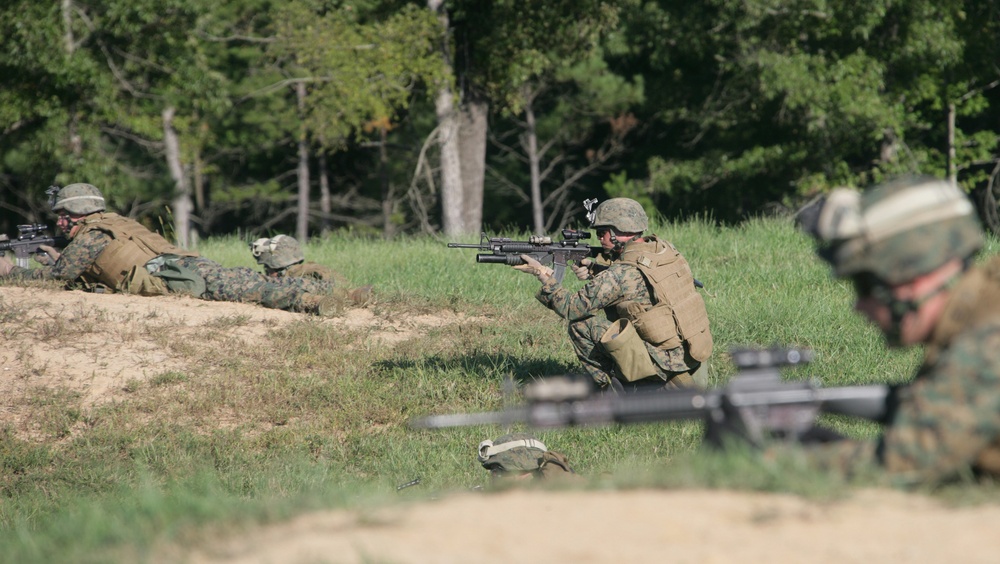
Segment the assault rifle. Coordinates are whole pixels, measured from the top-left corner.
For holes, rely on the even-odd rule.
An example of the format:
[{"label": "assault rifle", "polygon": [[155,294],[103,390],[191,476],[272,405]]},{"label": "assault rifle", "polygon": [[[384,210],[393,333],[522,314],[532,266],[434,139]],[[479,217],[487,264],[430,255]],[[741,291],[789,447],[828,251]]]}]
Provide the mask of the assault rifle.
[{"label": "assault rifle", "polygon": [[702,419],[705,423],[705,442],[719,447],[725,438],[738,437],[758,446],[767,439],[798,441],[832,439],[833,432],[815,426],[819,413],[835,413],[884,422],[891,397],[889,386],[873,385],[823,388],[814,380],[787,381],[780,378],[779,367],[805,364],[812,358],[811,350],[790,348],[765,349],[734,349],[730,354],[739,371],[725,387],[708,390],[682,389],[619,395],[593,391],[591,382],[564,377],[545,378],[528,385],[523,392],[528,403],[504,411],[464,414],[431,415],[411,421],[411,426],[417,428],[441,428],[487,424],[507,425],[519,422],[542,428],[618,423],[629,424],[660,421]]},{"label": "assault rifle", "polygon": [[28,224],[16,226],[20,235],[14,240],[0,241],[0,252],[13,251],[18,266],[28,267],[28,258],[33,254],[41,254],[45,253],[38,247],[45,245],[57,248],[63,248],[68,244],[68,240],[62,236],[50,236],[44,233],[49,228],[44,224]]},{"label": "assault rifle", "polygon": [[[590,232],[577,230],[563,229],[562,234],[563,240],[553,243],[550,237],[533,236],[527,241],[521,241],[500,237],[490,237],[482,232],[480,244],[447,243],[449,248],[472,248],[492,252],[476,254],[476,263],[485,263],[504,264],[513,266],[523,264],[520,255],[527,254],[544,265],[553,267],[553,277],[558,281],[562,281],[568,261],[578,262],[586,258],[595,258],[602,253],[603,247],[585,245],[582,241],[590,238]],[[592,265],[592,271],[597,272],[607,267],[602,265]],[[697,279],[693,279],[696,288],[704,288],[704,284]]]},{"label": "assault rifle", "polygon": [[476,255],[476,263],[484,263],[504,264],[513,266],[523,264],[520,254],[529,255],[540,263],[553,268],[553,276],[561,283],[568,262],[597,257],[602,251],[602,247],[586,245],[583,241],[590,238],[591,232],[565,229],[561,232],[563,239],[554,243],[550,237],[532,237],[527,241],[520,241],[502,237],[491,237],[482,232],[480,244],[447,243],[449,248],[472,248],[485,251]]}]

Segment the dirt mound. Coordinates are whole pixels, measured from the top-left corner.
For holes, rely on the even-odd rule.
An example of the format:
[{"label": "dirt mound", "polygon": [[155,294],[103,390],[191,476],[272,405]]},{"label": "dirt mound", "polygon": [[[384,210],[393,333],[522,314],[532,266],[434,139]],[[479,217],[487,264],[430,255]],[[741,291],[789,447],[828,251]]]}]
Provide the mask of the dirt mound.
[{"label": "dirt mound", "polygon": [[0,356],[0,422],[11,424],[24,436],[31,436],[30,426],[23,425],[31,412],[32,399],[54,394],[78,394],[82,408],[97,405],[123,396],[131,383],[182,370],[189,361],[182,347],[184,343],[201,343],[212,347],[210,339],[222,331],[228,339],[251,344],[276,328],[300,322],[328,324],[342,331],[364,331],[367,339],[380,340],[391,345],[410,338],[426,329],[466,321],[465,317],[452,313],[410,316],[378,315],[370,309],[351,309],[335,320],[265,308],[251,304],[212,302],[179,296],[149,297],[16,287],[0,287],[0,335],[4,343]]},{"label": "dirt mound", "polygon": [[804,500],[790,495],[711,491],[548,492],[544,491],[517,491],[500,494],[463,494],[439,501],[363,513],[346,511],[315,513],[231,539],[190,555],[185,561],[200,564],[230,563],[389,562],[401,563],[585,562],[718,562],[762,563],[789,562],[834,563],[855,562],[996,562],[1000,543],[993,529],[1000,507],[947,508],[928,498],[884,491],[861,491],[848,500],[827,503]]}]

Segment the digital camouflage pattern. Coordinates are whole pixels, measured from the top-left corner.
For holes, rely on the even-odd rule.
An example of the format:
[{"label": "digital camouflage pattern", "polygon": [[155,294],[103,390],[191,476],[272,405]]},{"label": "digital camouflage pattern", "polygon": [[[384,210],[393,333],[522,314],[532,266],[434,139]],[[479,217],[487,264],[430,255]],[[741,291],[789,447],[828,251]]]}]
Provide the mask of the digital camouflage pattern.
[{"label": "digital camouflage pattern", "polygon": [[301,310],[301,297],[307,293],[324,293],[324,289],[315,285],[315,281],[298,278],[280,278],[268,277],[252,269],[245,267],[226,268],[208,259],[201,257],[181,257],[177,262],[183,266],[195,270],[206,282],[206,291],[200,298],[208,300],[253,303],[270,308],[297,311]]},{"label": "digital camouflage pattern", "polygon": [[308,291],[318,293],[332,292],[334,288],[344,285],[342,277],[328,267],[312,262],[302,262],[274,272],[271,276],[282,279],[295,278],[304,280],[304,286]]},{"label": "digital camouflage pattern", "polygon": [[[208,259],[200,257],[182,257],[177,261],[184,266],[191,268],[204,278],[207,291],[200,297],[207,300],[255,303],[270,308],[290,310],[299,310],[302,295],[313,290],[315,282],[297,278],[272,279],[247,267],[226,268]],[[93,230],[73,238],[63,250],[59,259],[53,265],[30,269],[15,267],[9,275],[17,279],[48,279],[63,280],[72,285],[79,284],[81,277],[96,260],[111,241],[111,237],[104,232]]]},{"label": "digital camouflage pattern", "polygon": [[648,229],[648,218],[643,207],[636,201],[629,198],[612,198],[599,204],[594,211],[594,216],[591,227],[612,227],[623,233],[639,233]]},{"label": "digital camouflage pattern", "polygon": [[76,183],[65,186],[52,196],[52,211],[56,212],[65,211],[77,215],[86,215],[106,210],[105,200],[99,190],[94,185],[83,183]]},{"label": "digital camouflage pattern", "polygon": [[258,264],[263,265],[271,270],[278,270],[286,268],[304,261],[305,257],[301,247],[297,240],[287,235],[278,235],[272,238],[261,238],[251,243],[251,250]]},{"label": "digital camouflage pattern", "polygon": [[[633,266],[614,262],[606,269],[599,272],[581,289],[572,293],[565,289],[554,278],[544,282],[536,297],[545,306],[569,322],[568,331],[573,347],[586,372],[601,386],[609,385],[615,370],[615,363],[600,345],[601,337],[611,324],[619,318],[615,305],[625,301],[633,301],[647,308],[652,307],[652,301],[645,280],[639,270]],[[687,356],[682,346],[664,350],[645,343],[648,351],[659,374],[646,380],[670,381],[680,374],[685,374],[697,369],[700,364]]]},{"label": "digital camouflage pattern", "polygon": [[982,267],[973,267],[952,290],[941,319],[926,350],[925,358],[912,383],[898,389],[897,406],[891,415],[882,435],[877,441],[845,441],[810,448],[809,457],[820,467],[850,474],[866,466],[880,466],[900,484],[935,483],[967,473],[983,473],[1000,477],[1000,256]]}]

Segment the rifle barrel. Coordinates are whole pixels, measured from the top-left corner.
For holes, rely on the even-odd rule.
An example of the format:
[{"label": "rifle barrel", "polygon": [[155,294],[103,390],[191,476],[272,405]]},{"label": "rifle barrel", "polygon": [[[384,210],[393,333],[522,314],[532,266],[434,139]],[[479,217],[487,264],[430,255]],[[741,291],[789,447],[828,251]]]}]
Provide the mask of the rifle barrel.
[{"label": "rifle barrel", "polygon": [[490,412],[432,415],[411,420],[410,427],[415,428],[431,429],[492,424],[509,424],[526,421],[528,417],[528,410],[524,405],[506,410]]},{"label": "rifle barrel", "polygon": [[825,412],[863,418],[878,422],[884,422],[887,414],[887,399],[890,392],[890,387],[886,385],[865,385],[834,388],[820,388],[819,393]]}]

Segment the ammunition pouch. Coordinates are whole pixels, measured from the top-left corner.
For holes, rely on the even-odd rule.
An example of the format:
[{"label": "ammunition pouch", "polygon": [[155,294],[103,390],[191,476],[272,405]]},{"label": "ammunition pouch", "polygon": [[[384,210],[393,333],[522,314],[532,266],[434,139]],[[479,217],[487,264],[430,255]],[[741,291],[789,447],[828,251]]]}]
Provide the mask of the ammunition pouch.
[{"label": "ammunition pouch", "polygon": [[673,314],[680,337],[687,345],[687,353],[697,361],[705,361],[710,358],[713,348],[713,339],[710,331],[704,302],[700,295],[696,293],[685,300],[673,305]]},{"label": "ammunition pouch", "polygon": [[122,292],[143,296],[160,296],[170,293],[167,286],[163,279],[154,276],[143,266],[133,266],[119,285],[118,290]]},{"label": "ammunition pouch", "polygon": [[641,339],[659,348],[670,349],[681,346],[682,342],[672,308],[666,303],[660,303],[645,311],[630,315],[635,330]]},{"label": "ammunition pouch", "polygon": [[634,327],[627,319],[622,318],[612,323],[602,336],[600,341],[605,350],[612,358],[624,378],[630,382],[657,375],[657,370],[646,348],[645,341],[639,336]]}]

